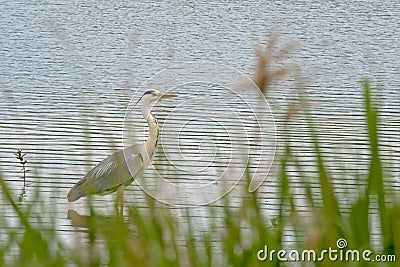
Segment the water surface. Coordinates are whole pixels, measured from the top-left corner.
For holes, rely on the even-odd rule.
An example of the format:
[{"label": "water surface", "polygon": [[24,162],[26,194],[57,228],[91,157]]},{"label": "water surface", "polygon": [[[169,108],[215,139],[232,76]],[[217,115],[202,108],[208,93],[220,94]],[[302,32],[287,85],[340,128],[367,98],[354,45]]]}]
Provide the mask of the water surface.
[{"label": "water surface", "polygon": [[[55,209],[47,214],[57,219],[60,234],[69,235],[73,229],[66,218],[69,207],[84,213],[84,201],[71,205],[66,202],[67,190],[99,161],[117,149],[122,148],[122,134],[125,111],[132,97],[141,84],[158,72],[179,62],[198,60],[210,60],[231,66],[244,73],[251,74],[255,63],[253,45],[257,42],[265,43],[272,31],[279,32],[279,46],[292,41],[298,43],[298,49],[283,60],[278,62],[277,66],[301,67],[314,121],[318,128],[323,150],[329,157],[328,164],[341,202],[344,207],[352,202],[348,197],[356,185],[353,174],[366,172],[368,165],[366,131],[363,120],[361,85],[362,78],[369,78],[380,87],[381,145],[383,161],[388,168],[388,185],[397,193],[400,176],[400,148],[398,135],[400,131],[400,106],[399,89],[400,81],[399,2],[389,0],[376,3],[368,1],[299,2],[275,1],[268,3],[253,1],[229,3],[200,3],[181,1],[163,3],[120,1],[81,2],[61,1],[3,1],[0,19],[0,163],[2,173],[16,197],[21,189],[20,166],[12,153],[20,148],[27,153],[28,181],[24,203],[31,201],[35,187],[43,193],[43,202],[51,203]],[[295,96],[296,79],[292,75],[288,80],[275,83],[267,96],[274,118],[280,141],[286,104]],[[311,147],[304,118],[299,116],[289,125],[297,144],[294,150],[306,165],[314,158],[309,152]],[[271,177],[260,189],[261,203],[271,217],[277,214],[277,182]],[[127,191],[127,203],[143,203],[144,193],[136,186],[130,186]],[[306,212],[305,193],[300,182],[295,181],[293,189],[299,204]],[[99,207],[112,207],[113,196],[95,198]],[[203,138],[206,133],[190,126],[188,136]],[[315,171],[311,164],[306,173],[315,178]],[[192,107],[201,111],[205,107],[199,102]],[[6,209],[5,213],[12,222],[14,214]],[[189,119],[181,116],[182,123]],[[210,182],[215,174],[209,173]],[[189,146],[185,152],[191,154]]]}]

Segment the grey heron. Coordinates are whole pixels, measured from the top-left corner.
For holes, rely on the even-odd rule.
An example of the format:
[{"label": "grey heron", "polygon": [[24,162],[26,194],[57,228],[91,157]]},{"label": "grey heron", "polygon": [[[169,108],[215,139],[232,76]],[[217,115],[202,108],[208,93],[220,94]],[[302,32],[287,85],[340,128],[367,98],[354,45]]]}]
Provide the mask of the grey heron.
[{"label": "grey heron", "polygon": [[[156,118],[152,114],[150,110],[151,104],[157,100],[169,98],[178,96],[175,94],[164,94],[155,90],[150,90],[145,92],[139,100],[141,104],[141,109],[143,117],[147,121],[149,129],[149,135],[146,141],[140,145],[132,145],[109,156],[103,160],[96,166],[92,169],[79,181],[71,188],[67,196],[68,202],[73,202],[83,197],[90,195],[105,195],[117,191],[117,198],[116,205],[121,201],[121,210],[123,206],[123,193],[126,186],[133,182],[134,178],[139,175],[139,173],[145,169],[151,160],[157,145],[159,134],[159,130]],[[129,157],[129,167],[127,166],[126,157]]]}]

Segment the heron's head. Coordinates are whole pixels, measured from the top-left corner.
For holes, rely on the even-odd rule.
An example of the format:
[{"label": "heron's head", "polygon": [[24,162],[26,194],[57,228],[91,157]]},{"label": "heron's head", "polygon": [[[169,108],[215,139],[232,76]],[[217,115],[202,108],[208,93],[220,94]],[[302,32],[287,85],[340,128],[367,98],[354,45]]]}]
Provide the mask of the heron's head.
[{"label": "heron's head", "polygon": [[158,100],[170,98],[178,96],[176,95],[178,94],[162,93],[156,90],[149,90],[145,92],[142,97],[142,103],[146,103],[149,104],[154,102]]}]

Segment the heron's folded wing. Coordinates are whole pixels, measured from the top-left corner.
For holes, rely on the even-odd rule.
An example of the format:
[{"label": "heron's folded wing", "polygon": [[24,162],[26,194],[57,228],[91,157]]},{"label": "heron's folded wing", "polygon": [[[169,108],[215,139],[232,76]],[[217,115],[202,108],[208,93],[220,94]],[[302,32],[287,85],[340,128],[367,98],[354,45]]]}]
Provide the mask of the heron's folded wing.
[{"label": "heron's folded wing", "polygon": [[84,178],[88,187],[88,189],[91,193],[106,194],[116,190],[120,186],[129,184],[142,168],[143,164],[143,160],[141,155],[130,148],[119,151],[108,157],[102,161],[90,171]]}]

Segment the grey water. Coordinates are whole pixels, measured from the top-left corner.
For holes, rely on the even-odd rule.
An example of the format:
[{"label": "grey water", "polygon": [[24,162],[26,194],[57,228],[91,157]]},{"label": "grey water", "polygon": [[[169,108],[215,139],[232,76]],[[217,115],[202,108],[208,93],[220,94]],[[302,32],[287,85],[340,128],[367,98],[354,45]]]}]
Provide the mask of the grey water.
[{"label": "grey water", "polygon": [[[69,188],[102,159],[123,146],[125,112],[131,100],[146,81],[164,69],[183,62],[211,61],[226,65],[251,76],[256,62],[254,48],[257,43],[265,44],[274,32],[278,39],[277,48],[293,41],[298,48],[276,63],[274,67],[289,67],[294,74],[273,84],[266,97],[274,119],[278,147],[281,139],[287,104],[296,99],[296,85],[300,78],[319,135],[324,153],[328,156],[327,163],[335,184],[335,189],[345,207],[352,202],[348,196],[356,186],[355,175],[364,173],[368,168],[366,129],[363,120],[361,80],[366,77],[379,87],[381,156],[388,170],[388,186],[395,192],[399,192],[400,168],[400,69],[399,2],[394,0],[374,1],[255,1],[216,3],[200,3],[193,1],[169,1],[162,3],[147,1],[6,1],[1,1],[0,27],[0,171],[16,197],[20,194],[22,185],[20,165],[13,154],[20,147],[27,155],[27,187],[21,203],[29,203],[37,189],[42,193],[43,203],[51,203],[47,216],[56,220],[60,236],[73,234],[73,228],[67,218],[68,208],[85,213],[85,201],[68,205],[66,197]],[[201,164],[211,162],[218,149],[223,154],[226,125],[231,125],[234,132],[240,125],[235,117],[225,117],[220,124],[207,121],[207,113],[223,115],[224,109],[218,109],[218,101],[229,96],[221,87],[202,94],[201,88],[181,88],[182,97],[162,104],[155,112],[161,121],[171,122],[168,129],[171,133],[185,129],[180,137],[187,142],[182,151],[171,150],[174,140],[166,133],[165,151],[172,155],[182,153],[181,162],[189,167],[182,177],[192,177],[189,183],[201,183],[200,177],[212,184],[219,170],[214,165],[197,176],[193,174]],[[306,121],[298,114],[289,126],[296,144],[294,150],[306,165],[313,159]],[[278,213],[277,182],[270,175],[259,189],[263,207],[271,218]],[[138,186],[132,185],[127,189],[127,203],[143,203],[144,193]],[[300,180],[293,189],[299,205],[307,209]],[[112,207],[113,196],[95,198],[99,207]],[[201,114],[207,129],[215,130],[213,134],[195,123],[187,123]],[[181,107],[171,121],[162,117],[165,111],[172,113],[176,106]],[[4,213],[12,226],[15,215],[7,208]],[[315,172],[311,166],[306,170],[312,178]],[[136,137],[143,138],[147,132],[140,130]],[[162,162],[162,155],[158,153],[155,165]],[[187,101],[195,96],[205,101]],[[206,157],[198,161],[199,150]],[[185,178],[176,183],[185,183]],[[135,118],[141,119],[139,112]]]}]

